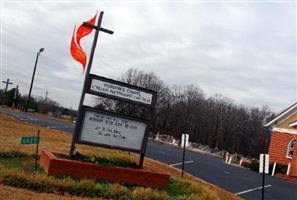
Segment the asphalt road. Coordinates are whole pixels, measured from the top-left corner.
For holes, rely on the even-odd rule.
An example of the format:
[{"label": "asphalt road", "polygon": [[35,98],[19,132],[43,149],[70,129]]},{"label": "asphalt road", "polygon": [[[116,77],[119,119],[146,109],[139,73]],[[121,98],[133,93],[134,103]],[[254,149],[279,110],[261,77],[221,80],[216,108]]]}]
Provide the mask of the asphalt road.
[{"label": "asphalt road", "polygon": [[[245,169],[230,165],[225,164],[223,160],[219,158],[205,154],[190,151],[186,151],[186,161],[189,161],[185,166],[185,171],[208,182],[218,186],[226,190],[236,194],[242,192],[239,196],[245,199],[252,200],[261,200],[261,190],[252,190],[262,185],[262,175]],[[266,180],[265,184],[267,187],[265,190],[265,200],[297,200],[297,184],[284,181],[274,177],[266,176]],[[182,161],[182,150],[178,148],[170,146],[158,144],[153,142],[148,142],[147,151],[146,156],[174,166],[178,168],[181,168],[180,162]],[[39,125],[72,133],[75,125],[69,123],[40,116],[37,116],[25,113],[7,111],[0,108],[0,112],[13,116],[17,119]]]}]

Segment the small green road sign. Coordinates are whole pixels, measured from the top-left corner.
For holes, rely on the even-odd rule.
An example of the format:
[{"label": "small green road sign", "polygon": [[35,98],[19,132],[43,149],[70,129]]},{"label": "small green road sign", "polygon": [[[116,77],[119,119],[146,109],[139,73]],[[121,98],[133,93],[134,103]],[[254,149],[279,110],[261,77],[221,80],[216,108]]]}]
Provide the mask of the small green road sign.
[{"label": "small green road sign", "polygon": [[35,162],[35,166],[34,168],[36,173],[37,169],[37,165],[38,155],[38,150],[40,139],[40,130],[38,130],[37,135],[38,136],[30,136],[22,137],[21,140],[21,144],[36,144]]},{"label": "small green road sign", "polygon": [[21,144],[39,144],[39,137],[34,136],[30,136],[28,137],[22,137],[21,140]]}]

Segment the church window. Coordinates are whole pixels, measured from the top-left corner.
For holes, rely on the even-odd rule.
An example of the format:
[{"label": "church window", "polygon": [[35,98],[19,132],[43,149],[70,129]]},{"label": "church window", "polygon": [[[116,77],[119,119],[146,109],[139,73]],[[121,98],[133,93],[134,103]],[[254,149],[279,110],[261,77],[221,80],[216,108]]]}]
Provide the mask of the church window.
[{"label": "church window", "polygon": [[294,154],[294,147],[296,143],[296,139],[292,139],[292,141],[291,139],[288,145],[287,152],[287,158],[292,158]]}]

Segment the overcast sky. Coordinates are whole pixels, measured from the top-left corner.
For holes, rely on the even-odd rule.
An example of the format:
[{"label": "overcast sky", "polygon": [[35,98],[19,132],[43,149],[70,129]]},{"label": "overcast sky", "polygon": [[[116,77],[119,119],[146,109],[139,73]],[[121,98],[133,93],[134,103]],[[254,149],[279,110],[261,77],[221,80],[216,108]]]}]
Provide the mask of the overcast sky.
[{"label": "overcast sky", "polygon": [[[46,50],[40,55],[32,94],[45,96],[45,92],[49,91],[49,97],[68,107],[77,108],[84,78],[80,64],[71,58],[69,50],[71,36],[74,26],[92,17],[98,9],[104,11],[103,27],[114,31],[113,35],[100,33],[92,69],[92,73],[116,79],[129,68],[135,68],[148,72],[153,72],[161,78],[169,86],[176,84],[181,86],[189,84],[197,85],[209,96],[219,93],[232,99],[235,103],[251,106],[258,106],[267,105],[277,112],[285,108],[296,101],[297,94],[296,53],[296,2],[265,2],[260,1],[224,2],[217,1],[207,2],[161,2],[147,3],[132,1],[121,3],[123,1],[94,3],[95,2],[81,3],[72,1],[61,3],[53,2],[33,2],[1,1],[1,80],[8,78],[16,85],[20,85],[20,92],[26,95],[28,92],[37,51],[42,47]],[[89,53],[93,37],[91,35],[82,41],[83,48]],[[0,88],[5,88],[3,83]]]}]

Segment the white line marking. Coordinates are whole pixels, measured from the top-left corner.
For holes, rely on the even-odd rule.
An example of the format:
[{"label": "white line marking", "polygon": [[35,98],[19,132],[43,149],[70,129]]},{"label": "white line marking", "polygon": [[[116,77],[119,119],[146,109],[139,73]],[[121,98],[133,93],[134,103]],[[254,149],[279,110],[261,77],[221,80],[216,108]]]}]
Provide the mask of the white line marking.
[{"label": "white line marking", "polygon": [[[182,165],[182,162],[178,163],[168,165],[170,166],[175,166]],[[188,161],[183,162],[186,164],[194,163],[194,161],[192,160]]]},{"label": "white line marking", "polygon": [[[259,187],[251,189],[236,193],[234,194],[237,196],[247,193],[258,190],[262,189],[262,185],[261,187]],[[271,185],[265,185],[264,188],[267,188],[273,186]]]}]

